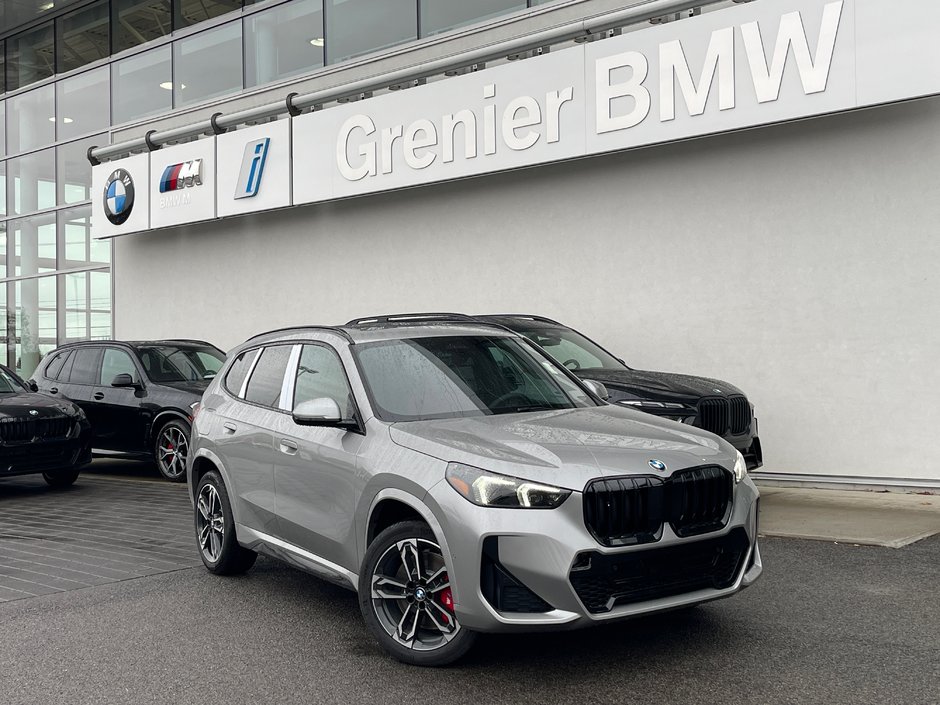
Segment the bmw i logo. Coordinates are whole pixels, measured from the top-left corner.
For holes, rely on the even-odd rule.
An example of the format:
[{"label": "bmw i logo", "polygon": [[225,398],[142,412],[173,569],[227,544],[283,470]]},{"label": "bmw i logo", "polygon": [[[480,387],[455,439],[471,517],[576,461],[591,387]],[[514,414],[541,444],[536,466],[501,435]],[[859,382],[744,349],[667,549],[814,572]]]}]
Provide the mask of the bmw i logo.
[{"label": "bmw i logo", "polygon": [[662,472],[666,470],[667,468],[666,464],[659,460],[655,459],[652,459],[648,461],[649,466],[653,469]]},{"label": "bmw i logo", "polygon": [[127,221],[133,208],[135,192],[134,185],[131,175],[125,169],[117,169],[109,176],[104,189],[104,209],[106,217],[113,225],[120,225]]}]

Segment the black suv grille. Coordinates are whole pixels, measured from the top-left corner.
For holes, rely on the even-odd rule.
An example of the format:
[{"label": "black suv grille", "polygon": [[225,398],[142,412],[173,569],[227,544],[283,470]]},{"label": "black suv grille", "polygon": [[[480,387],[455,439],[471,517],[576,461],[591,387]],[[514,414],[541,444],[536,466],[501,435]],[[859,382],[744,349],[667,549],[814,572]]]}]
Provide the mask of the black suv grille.
[{"label": "black suv grille", "polygon": [[718,466],[705,466],[677,472],[667,479],[651,476],[608,478],[591,481],[585,488],[582,499],[585,526],[602,545],[611,546],[633,545],[652,542],[660,539],[663,524],[669,521],[677,535],[685,537],[719,529],[726,523],[733,499],[733,480],[730,473]]},{"label": "black suv grille", "polygon": [[745,530],[739,526],[725,536],[679,545],[631,552],[617,555],[605,555],[594,551],[580,554],[569,576],[569,580],[585,607],[592,613],[606,612],[617,606],[683,594],[704,589],[724,589],[731,586],[740,572],[749,544]]},{"label": "black suv grille", "polygon": [[725,398],[705,398],[700,400],[698,404],[698,426],[719,436],[744,434],[749,431],[751,418],[750,407],[746,397],[738,395]]},{"label": "black suv grille", "polygon": [[58,417],[34,418],[10,418],[0,420],[0,438],[4,443],[28,442],[36,438],[47,440],[65,438],[68,434],[73,422],[70,418],[63,416]]}]

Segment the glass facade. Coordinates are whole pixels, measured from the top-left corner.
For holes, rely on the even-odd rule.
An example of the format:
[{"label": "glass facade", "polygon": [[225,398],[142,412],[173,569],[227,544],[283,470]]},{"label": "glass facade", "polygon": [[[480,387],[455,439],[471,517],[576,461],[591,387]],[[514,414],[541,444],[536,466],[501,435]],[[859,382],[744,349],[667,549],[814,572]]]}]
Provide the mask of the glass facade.
[{"label": "glass facade", "polygon": [[210,0],[95,0],[51,15],[49,20],[18,33],[0,27],[0,208],[0,313],[0,360],[28,379],[44,353],[64,342],[112,336],[111,242],[91,239],[91,167],[87,159],[88,147],[109,144],[112,126],[138,121],[302,74],[344,60],[540,4],[544,0]]}]

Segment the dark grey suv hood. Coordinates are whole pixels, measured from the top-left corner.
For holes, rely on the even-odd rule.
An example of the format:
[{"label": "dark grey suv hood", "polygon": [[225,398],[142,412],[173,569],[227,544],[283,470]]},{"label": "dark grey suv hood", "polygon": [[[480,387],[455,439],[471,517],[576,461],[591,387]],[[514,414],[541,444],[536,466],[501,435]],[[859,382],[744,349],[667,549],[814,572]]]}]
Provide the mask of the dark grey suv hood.
[{"label": "dark grey suv hood", "polygon": [[[458,462],[496,472],[548,483],[568,489],[581,490],[589,479],[598,477],[634,474],[667,476],[679,469],[710,463],[732,468],[736,454],[729,445],[695,429],[655,418],[638,411],[606,405],[590,408],[398,423],[390,427],[391,438],[397,444],[448,462]],[[664,472],[653,471],[648,462],[655,459],[667,464]]]}]

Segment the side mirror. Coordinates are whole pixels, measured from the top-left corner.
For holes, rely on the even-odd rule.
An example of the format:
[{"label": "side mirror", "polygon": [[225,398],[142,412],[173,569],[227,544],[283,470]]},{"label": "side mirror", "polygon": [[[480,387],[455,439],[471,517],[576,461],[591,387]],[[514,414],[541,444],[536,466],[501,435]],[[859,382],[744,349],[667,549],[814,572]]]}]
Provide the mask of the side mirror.
[{"label": "side mirror", "polygon": [[583,380],[584,385],[588,387],[596,396],[605,401],[609,399],[609,393],[604,384],[594,380]]},{"label": "side mirror", "polygon": [[295,407],[292,414],[292,418],[296,424],[304,426],[335,427],[340,427],[343,423],[340,409],[336,401],[328,397],[322,397],[302,402]]},{"label": "side mirror", "polygon": [[27,385],[28,389],[32,392],[39,392],[39,388],[37,383],[33,380],[28,380]]},{"label": "side mirror", "polygon": [[123,388],[138,388],[140,387],[139,383],[135,382],[130,374],[122,373],[115,376],[111,384],[112,387]]}]

